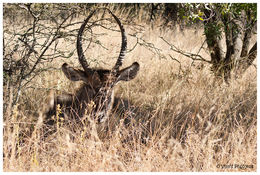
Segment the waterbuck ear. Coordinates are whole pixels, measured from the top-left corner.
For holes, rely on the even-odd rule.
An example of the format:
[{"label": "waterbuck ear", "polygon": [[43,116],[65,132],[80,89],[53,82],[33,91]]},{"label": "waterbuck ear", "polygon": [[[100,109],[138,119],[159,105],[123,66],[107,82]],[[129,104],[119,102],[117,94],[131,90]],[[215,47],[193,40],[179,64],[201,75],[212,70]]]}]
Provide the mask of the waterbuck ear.
[{"label": "waterbuck ear", "polygon": [[78,70],[71,67],[66,63],[65,62],[62,66],[62,70],[65,75],[69,80],[73,81],[86,80],[86,77],[84,71]]},{"label": "waterbuck ear", "polygon": [[120,72],[119,70],[119,75],[117,81],[127,81],[131,80],[136,77],[137,74],[139,70],[139,66],[140,67],[138,63],[136,62],[135,61],[132,65],[126,68],[121,70]]}]

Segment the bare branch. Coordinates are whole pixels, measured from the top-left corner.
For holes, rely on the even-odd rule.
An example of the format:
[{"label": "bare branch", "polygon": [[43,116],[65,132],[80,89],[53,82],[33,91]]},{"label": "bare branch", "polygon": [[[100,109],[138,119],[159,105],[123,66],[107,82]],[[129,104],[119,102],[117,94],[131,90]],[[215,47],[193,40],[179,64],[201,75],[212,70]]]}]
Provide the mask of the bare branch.
[{"label": "bare branch", "polygon": [[199,54],[200,51],[203,45],[200,48],[197,54],[193,54],[193,53],[186,52],[178,48],[172,44],[171,44],[166,40],[162,37],[160,37],[165,43],[169,45],[171,50],[175,52],[179,53],[187,57],[192,59],[194,61],[203,61],[209,63],[211,63],[211,61],[209,61],[204,58],[200,55]]}]

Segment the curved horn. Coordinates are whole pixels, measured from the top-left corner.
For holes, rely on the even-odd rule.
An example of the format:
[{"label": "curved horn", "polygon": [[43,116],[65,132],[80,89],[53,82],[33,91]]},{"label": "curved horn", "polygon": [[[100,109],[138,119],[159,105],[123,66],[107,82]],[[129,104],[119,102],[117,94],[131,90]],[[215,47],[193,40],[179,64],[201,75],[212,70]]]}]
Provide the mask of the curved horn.
[{"label": "curved horn", "polygon": [[113,71],[114,69],[116,73],[117,72],[119,71],[119,68],[122,64],[122,62],[125,56],[127,47],[127,39],[126,35],[125,30],[119,19],[108,9],[107,9],[112,16],[113,16],[120,28],[122,39],[121,48],[119,56],[115,65],[113,68]]},{"label": "curved horn", "polygon": [[80,63],[85,71],[89,71],[90,69],[87,67],[89,66],[84,55],[82,47],[82,35],[85,27],[89,20],[93,15],[95,13],[95,9],[85,20],[81,26],[78,33],[77,38],[77,47],[76,45],[77,49],[78,57]]},{"label": "curved horn", "polygon": [[[109,9],[105,8],[104,9],[108,10],[111,15],[113,16],[120,28],[122,39],[121,48],[119,56],[115,65],[113,68],[114,71],[117,72],[119,71],[120,66],[122,66],[122,62],[125,56],[127,47],[127,39],[124,27],[123,26],[120,21]],[[96,11],[95,9],[85,20],[83,24],[81,26],[78,33],[77,40],[77,49],[79,60],[80,63],[85,71],[89,71],[88,64],[85,57],[83,53],[82,44],[82,35],[85,27],[90,18],[91,18]]]}]

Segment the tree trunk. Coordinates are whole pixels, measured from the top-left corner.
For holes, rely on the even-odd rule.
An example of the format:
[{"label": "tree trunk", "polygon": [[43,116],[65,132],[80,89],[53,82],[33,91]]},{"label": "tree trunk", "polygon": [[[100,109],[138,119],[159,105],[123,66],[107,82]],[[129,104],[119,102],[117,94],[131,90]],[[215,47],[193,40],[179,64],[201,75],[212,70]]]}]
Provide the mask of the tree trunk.
[{"label": "tree trunk", "polygon": [[[206,36],[206,40],[210,54],[212,67],[211,68],[214,73],[217,77],[226,77],[227,75],[226,67],[227,68],[226,64],[227,59],[226,58],[227,55],[231,55],[227,51],[225,55],[223,45],[224,35],[223,35],[225,31],[222,30],[224,30],[222,21],[216,16],[216,15],[212,17],[212,12],[206,9],[205,8],[204,14],[210,19],[204,22],[204,32]],[[230,40],[228,39],[233,37],[232,36],[228,34],[226,34],[226,40]],[[231,45],[227,45],[228,48]],[[231,51],[231,48],[227,50]]]},{"label": "tree trunk", "polygon": [[240,59],[237,61],[235,73],[237,76],[241,75],[252,65],[254,60],[256,59],[257,55],[257,42],[256,42],[253,47],[252,47],[247,55],[242,57],[241,55]]},{"label": "tree trunk", "polygon": [[[216,76],[224,78],[227,83],[230,78],[233,69],[237,78],[246,71],[249,66],[251,66],[257,55],[257,44],[256,42],[249,52],[249,45],[251,41],[254,29],[256,28],[256,22],[252,23],[246,11],[242,11],[239,17],[235,18],[230,14],[226,14],[220,17],[219,17],[216,8],[216,13],[213,17],[211,11],[205,10],[205,15],[210,19],[204,22],[204,29],[208,46],[210,53],[211,58],[212,70]],[[224,37],[225,36],[226,51],[224,52],[223,42],[221,42]]]}]

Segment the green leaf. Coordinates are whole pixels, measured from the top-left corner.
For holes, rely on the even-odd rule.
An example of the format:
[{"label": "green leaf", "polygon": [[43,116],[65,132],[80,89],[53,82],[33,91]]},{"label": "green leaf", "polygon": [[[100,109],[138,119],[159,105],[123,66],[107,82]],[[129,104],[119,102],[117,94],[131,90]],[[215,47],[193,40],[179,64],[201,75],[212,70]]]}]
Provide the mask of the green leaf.
[{"label": "green leaf", "polygon": [[200,17],[197,18],[202,21],[204,20],[204,19]]}]

